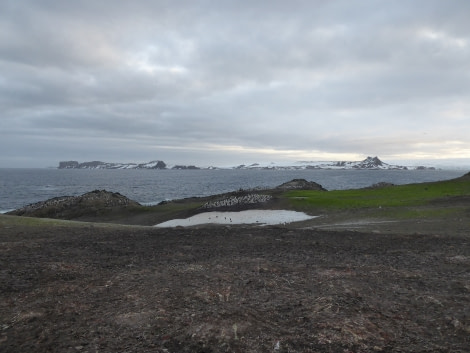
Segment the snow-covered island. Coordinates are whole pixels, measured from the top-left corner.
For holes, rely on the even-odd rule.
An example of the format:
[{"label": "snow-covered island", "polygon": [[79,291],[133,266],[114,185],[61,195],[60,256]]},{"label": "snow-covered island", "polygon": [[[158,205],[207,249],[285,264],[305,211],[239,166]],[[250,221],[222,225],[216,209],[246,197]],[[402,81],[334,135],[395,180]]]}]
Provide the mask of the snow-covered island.
[{"label": "snow-covered island", "polygon": [[240,165],[230,168],[235,169],[257,169],[280,170],[300,170],[317,169],[356,170],[434,170],[437,168],[430,166],[408,166],[391,164],[381,161],[377,156],[373,157],[368,156],[366,159],[359,161],[300,161],[293,163],[274,163],[274,162],[262,164],[260,163],[256,163],[248,165]]},{"label": "snow-covered island", "polygon": [[361,161],[300,161],[293,164],[288,164],[286,165],[274,163],[266,164],[259,164],[257,163],[249,165],[242,165],[235,167],[238,169],[276,169],[280,170],[287,169],[285,170],[320,169],[357,169],[390,170],[402,170],[415,169],[415,168],[406,166],[394,165],[383,162],[377,157],[368,157]]},{"label": "snow-covered island", "polygon": [[422,166],[406,166],[389,164],[382,161],[376,156],[374,157],[368,157],[361,161],[301,161],[293,163],[256,163],[248,165],[240,165],[229,167],[199,167],[192,165],[175,165],[171,166],[160,160],[157,160],[146,163],[111,163],[98,161],[86,162],[80,163],[76,161],[60,161],[58,169],[163,169],[184,170],[207,169],[245,169],[282,170],[296,170],[319,169],[327,169],[350,170],[358,169],[377,170],[404,170],[435,169],[434,167]]},{"label": "snow-covered island", "polygon": [[97,161],[86,162],[80,163],[77,161],[63,161],[59,162],[58,169],[167,169],[166,163],[160,160],[155,160],[147,163],[143,163],[139,164],[135,163],[113,163]]}]

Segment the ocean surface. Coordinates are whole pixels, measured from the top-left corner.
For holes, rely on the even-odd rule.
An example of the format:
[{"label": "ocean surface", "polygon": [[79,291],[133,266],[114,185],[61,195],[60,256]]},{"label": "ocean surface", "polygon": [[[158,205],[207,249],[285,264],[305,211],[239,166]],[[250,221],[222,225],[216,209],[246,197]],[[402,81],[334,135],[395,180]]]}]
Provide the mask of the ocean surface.
[{"label": "ocean surface", "polygon": [[19,208],[28,204],[60,196],[75,196],[98,189],[104,189],[114,192],[118,192],[142,204],[156,204],[164,200],[178,199],[195,196],[205,196],[242,189],[263,188],[273,187],[296,178],[301,178],[319,183],[328,190],[366,187],[379,182],[389,182],[395,184],[401,184],[452,179],[463,175],[467,172],[460,170],[286,170],[114,170],[98,169],[94,170],[80,169],[69,170],[65,169],[0,169],[0,213]]}]

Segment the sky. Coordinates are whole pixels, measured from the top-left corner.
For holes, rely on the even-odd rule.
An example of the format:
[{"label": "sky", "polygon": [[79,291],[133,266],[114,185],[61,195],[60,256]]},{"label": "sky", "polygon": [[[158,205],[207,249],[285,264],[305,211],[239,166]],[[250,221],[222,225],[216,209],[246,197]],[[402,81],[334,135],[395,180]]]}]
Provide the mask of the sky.
[{"label": "sky", "polygon": [[213,1],[197,0],[142,1],[91,0],[73,1],[41,0],[3,0],[0,4],[0,167],[38,167],[57,166],[59,161],[145,162],[160,159],[169,164],[193,164],[201,166],[308,160],[361,160],[369,156],[378,156],[384,161],[470,158],[470,0],[288,0]]}]

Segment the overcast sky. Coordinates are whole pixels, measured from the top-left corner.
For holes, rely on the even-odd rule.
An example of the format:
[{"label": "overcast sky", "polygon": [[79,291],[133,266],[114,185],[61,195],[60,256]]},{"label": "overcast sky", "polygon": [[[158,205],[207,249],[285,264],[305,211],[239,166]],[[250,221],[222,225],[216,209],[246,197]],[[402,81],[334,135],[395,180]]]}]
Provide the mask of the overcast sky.
[{"label": "overcast sky", "polygon": [[142,162],[159,159],[171,164],[221,165],[288,160],[359,160],[375,154],[385,161],[411,159],[470,158],[470,0],[401,0],[212,1],[20,0],[2,0],[0,6],[0,167],[55,166],[62,160],[121,162]]}]

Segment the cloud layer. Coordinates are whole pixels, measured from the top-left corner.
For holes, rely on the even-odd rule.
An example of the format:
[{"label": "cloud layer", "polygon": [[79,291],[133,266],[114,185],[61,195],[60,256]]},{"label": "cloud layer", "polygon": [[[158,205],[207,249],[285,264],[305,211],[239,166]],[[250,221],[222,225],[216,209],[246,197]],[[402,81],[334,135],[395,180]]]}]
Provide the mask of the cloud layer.
[{"label": "cloud layer", "polygon": [[130,2],[100,1],[60,2],[49,0],[25,0],[20,2],[7,1],[0,4],[0,166],[56,165],[59,160],[145,161],[157,158],[176,163],[224,164],[271,160],[340,159],[359,158],[373,153],[385,159],[470,157],[470,103],[468,99],[470,92],[470,7],[469,1],[323,1],[134,1]]}]

